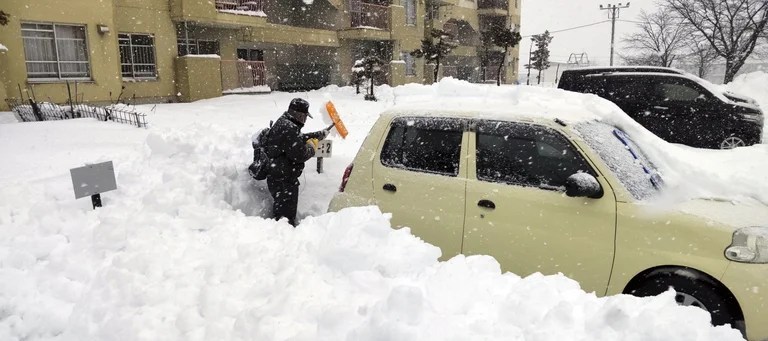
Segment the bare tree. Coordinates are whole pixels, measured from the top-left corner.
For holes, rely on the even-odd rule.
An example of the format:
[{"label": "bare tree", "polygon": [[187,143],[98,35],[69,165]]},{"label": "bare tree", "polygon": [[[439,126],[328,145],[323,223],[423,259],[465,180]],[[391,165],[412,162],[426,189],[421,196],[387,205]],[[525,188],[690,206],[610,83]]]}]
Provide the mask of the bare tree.
[{"label": "bare tree", "polygon": [[[657,12],[652,13],[648,13],[644,10],[640,12],[640,20],[637,26],[640,31],[626,36],[623,40],[626,45],[632,50],[639,52],[639,56],[634,58],[653,64],[645,64],[648,65],[670,67],[683,53],[683,48],[685,45],[685,39],[688,30],[686,26],[681,24],[681,20],[677,18],[669,11],[662,9]],[[627,58],[632,59],[634,57],[622,57],[627,61]]]},{"label": "bare tree", "polygon": [[631,65],[654,66],[661,66],[662,63],[657,54],[650,53],[640,54],[630,54],[628,55],[619,53],[621,59],[625,65]]},{"label": "bare tree", "polygon": [[702,78],[705,78],[711,70],[714,64],[720,57],[713,48],[704,38],[697,34],[692,34],[688,39],[688,45],[687,49],[688,53],[686,57],[687,61],[696,68],[698,76]]},{"label": "bare tree", "polygon": [[719,56],[725,59],[726,67],[724,80],[725,84],[732,81],[747,59],[753,52],[768,23],[768,1],[764,0],[665,0],[665,3],[705,38]]}]

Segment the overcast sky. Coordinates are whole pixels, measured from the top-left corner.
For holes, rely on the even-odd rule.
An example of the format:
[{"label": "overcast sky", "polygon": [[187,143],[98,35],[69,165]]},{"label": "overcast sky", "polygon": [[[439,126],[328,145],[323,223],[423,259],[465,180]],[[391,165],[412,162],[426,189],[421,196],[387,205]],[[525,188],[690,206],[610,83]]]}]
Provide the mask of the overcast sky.
[{"label": "overcast sky", "polygon": [[[527,63],[528,53],[531,43],[529,35],[538,34],[547,30],[551,32],[608,20],[608,11],[599,9],[599,5],[618,4],[618,2],[613,2],[594,0],[522,0],[521,32],[524,37],[521,43],[520,55],[521,63]],[[566,62],[571,53],[587,53],[592,65],[608,65],[610,52],[611,21],[597,25],[553,34],[554,38],[550,47],[552,62]],[[637,21],[641,10],[652,12],[656,7],[656,0],[630,0],[630,8],[622,9],[616,24],[616,51],[619,52],[622,46],[621,41],[622,36],[636,29],[636,23],[618,21],[623,20]],[[619,60],[615,54],[615,61]]]}]

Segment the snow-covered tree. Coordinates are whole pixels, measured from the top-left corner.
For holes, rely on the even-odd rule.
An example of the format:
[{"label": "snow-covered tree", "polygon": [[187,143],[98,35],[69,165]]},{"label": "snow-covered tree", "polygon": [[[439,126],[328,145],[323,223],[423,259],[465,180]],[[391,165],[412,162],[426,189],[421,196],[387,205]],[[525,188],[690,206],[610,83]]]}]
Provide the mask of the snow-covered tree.
[{"label": "snow-covered tree", "polygon": [[731,82],[737,73],[754,51],[761,36],[765,34],[765,30],[768,25],[768,0],[665,0],[665,4],[694,29],[700,33],[712,47],[717,54],[725,60],[726,67],[724,79],[725,83]]},{"label": "snow-covered tree", "polygon": [[638,31],[625,36],[623,40],[630,50],[634,51],[638,54],[622,57],[627,62],[642,62],[638,65],[645,65],[669,67],[680,57],[684,54],[683,50],[686,45],[686,38],[690,33],[687,25],[682,24],[681,20],[675,16],[674,12],[663,9],[650,14],[642,9],[637,25]]},{"label": "snow-covered tree", "polygon": [[384,61],[379,57],[375,55],[369,55],[361,59],[356,61],[352,70],[353,71],[352,78],[353,84],[357,84],[359,90],[359,84],[362,84],[366,80],[369,82],[370,86],[364,98],[366,100],[373,101],[377,100],[374,94],[375,79],[383,74],[382,66],[384,65]]},{"label": "snow-covered tree", "polygon": [[488,30],[481,32],[481,41],[486,55],[481,58],[481,63],[485,62],[484,68],[488,66],[491,58],[490,53],[490,46],[497,46],[503,48],[504,51],[498,64],[498,68],[496,71],[496,76],[497,86],[500,86],[501,82],[501,73],[509,49],[518,45],[521,39],[521,35],[517,32],[509,28],[504,27],[500,25],[490,25]]},{"label": "snow-covered tree", "polygon": [[450,33],[443,30],[431,29],[430,37],[422,39],[422,47],[412,52],[411,55],[418,58],[424,57],[427,63],[435,63],[436,67],[434,71],[434,80],[436,83],[441,62],[457,45]]},{"label": "snow-covered tree", "polygon": [[536,50],[533,51],[531,59],[531,67],[536,70],[538,70],[537,80],[537,84],[540,84],[541,80],[541,72],[549,68],[550,64],[550,52],[548,47],[554,37],[547,30],[542,34],[532,36],[533,43],[536,45]]}]

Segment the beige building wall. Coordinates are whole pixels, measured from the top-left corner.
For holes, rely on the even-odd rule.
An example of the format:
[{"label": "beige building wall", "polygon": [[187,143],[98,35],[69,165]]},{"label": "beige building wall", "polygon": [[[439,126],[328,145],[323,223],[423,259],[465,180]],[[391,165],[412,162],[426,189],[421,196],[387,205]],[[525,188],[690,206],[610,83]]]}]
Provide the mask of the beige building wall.
[{"label": "beige building wall", "polygon": [[[67,91],[66,81],[44,81],[28,80],[27,76],[24,52],[24,46],[21,35],[21,23],[51,23],[85,25],[91,75],[88,81],[77,81],[77,96],[85,101],[108,102],[111,92],[114,99],[119,93],[121,86],[118,49],[113,12],[114,0],[94,1],[77,1],[51,0],[49,1],[3,1],[3,10],[10,14],[8,26],[0,26],[0,42],[9,48],[0,64],[0,77],[7,90],[21,88],[27,90],[24,94],[25,98],[34,92],[38,101],[66,102],[69,98]],[[111,32],[99,33],[96,27],[101,24],[110,28]],[[18,91],[6,91],[6,95],[13,98],[19,98]],[[75,99],[74,81],[69,81],[73,100]],[[6,109],[4,99],[1,105]]]},{"label": "beige building wall", "polygon": [[[153,80],[142,80],[134,81],[130,79],[121,79],[124,87],[123,98],[134,99],[143,102],[151,102],[172,101],[175,97],[175,82],[174,63],[177,55],[176,34],[175,26],[171,19],[169,1],[165,0],[116,0],[116,6],[114,10],[115,24],[116,28],[112,34],[112,39],[117,39],[117,33],[137,33],[153,35],[155,43],[155,59],[157,70],[157,78]],[[119,65],[119,52],[116,57]]]},{"label": "beige building wall", "polygon": [[[425,66],[422,59],[416,59],[416,75],[406,76],[402,54],[418,49],[431,24],[438,28],[451,19],[466,22],[479,34],[479,12],[475,0],[442,0],[449,5],[441,7],[441,18],[432,22],[426,22],[426,1],[416,0],[416,25],[406,25],[405,0],[393,0],[388,10],[390,21],[390,30],[359,29],[350,27],[349,1],[335,0],[318,0],[307,8],[315,12],[310,16],[291,16],[289,22],[257,16],[239,15],[217,11],[212,0],[48,0],[44,1],[5,1],[2,9],[11,14],[9,25],[0,27],[0,42],[8,47],[8,52],[0,52],[0,109],[7,109],[5,98],[18,98],[18,86],[22,88],[25,98],[34,91],[39,101],[66,102],[69,98],[65,80],[37,81],[27,79],[21,23],[31,22],[85,25],[91,76],[89,80],[77,81],[77,94],[74,93],[74,81],[69,81],[73,99],[101,103],[113,101],[122,94],[122,99],[150,102],[189,100],[190,96],[177,97],[181,77],[188,83],[191,77],[180,75],[179,71],[197,67],[198,62],[188,62],[186,67],[178,68],[177,37],[184,33],[176,30],[186,22],[189,37],[218,41],[222,61],[235,61],[237,48],[262,48],[267,69],[267,83],[274,88],[281,84],[275,72],[282,63],[300,63],[302,54],[321,55],[321,62],[330,64],[330,84],[346,85],[350,78],[355,45],[376,41],[391,45],[390,84],[394,85],[431,80],[431,69]],[[151,34],[154,38],[157,79],[142,80],[122,79],[117,35],[121,33]],[[517,79],[516,61],[519,56],[519,48],[514,48],[507,57],[506,79],[510,81]],[[477,59],[477,47],[468,45],[455,49],[453,55],[458,60]],[[510,0],[507,19],[513,27],[520,24],[520,0]],[[218,69],[227,89],[231,85],[234,66],[222,64]],[[276,3],[279,9],[273,16],[290,16],[283,3]],[[108,27],[108,32],[99,32],[98,26]]]}]

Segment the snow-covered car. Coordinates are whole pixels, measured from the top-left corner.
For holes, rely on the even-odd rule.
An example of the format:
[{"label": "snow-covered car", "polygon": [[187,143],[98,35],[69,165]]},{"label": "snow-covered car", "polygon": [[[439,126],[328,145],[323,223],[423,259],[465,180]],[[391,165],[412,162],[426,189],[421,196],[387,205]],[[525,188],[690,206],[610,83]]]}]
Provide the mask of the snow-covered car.
[{"label": "snow-covered car", "polygon": [[583,289],[601,295],[631,294],[641,296],[655,295],[674,287],[680,304],[697,306],[710,312],[714,325],[731,324],[753,340],[768,339],[768,210],[711,200],[694,200],[669,208],[647,203],[667,189],[660,174],[634,138],[615,126],[592,119],[565,122],[555,117],[518,114],[513,106],[500,112],[451,109],[437,108],[392,109],[380,116],[344,174],[340,189],[330,203],[330,212],[353,206],[378,205],[383,212],[391,212],[393,226],[408,227],[425,241],[441,248],[443,260],[459,254],[485,254],[494,256],[504,270],[523,276],[538,272],[546,274],[562,273],[579,282]]}]

